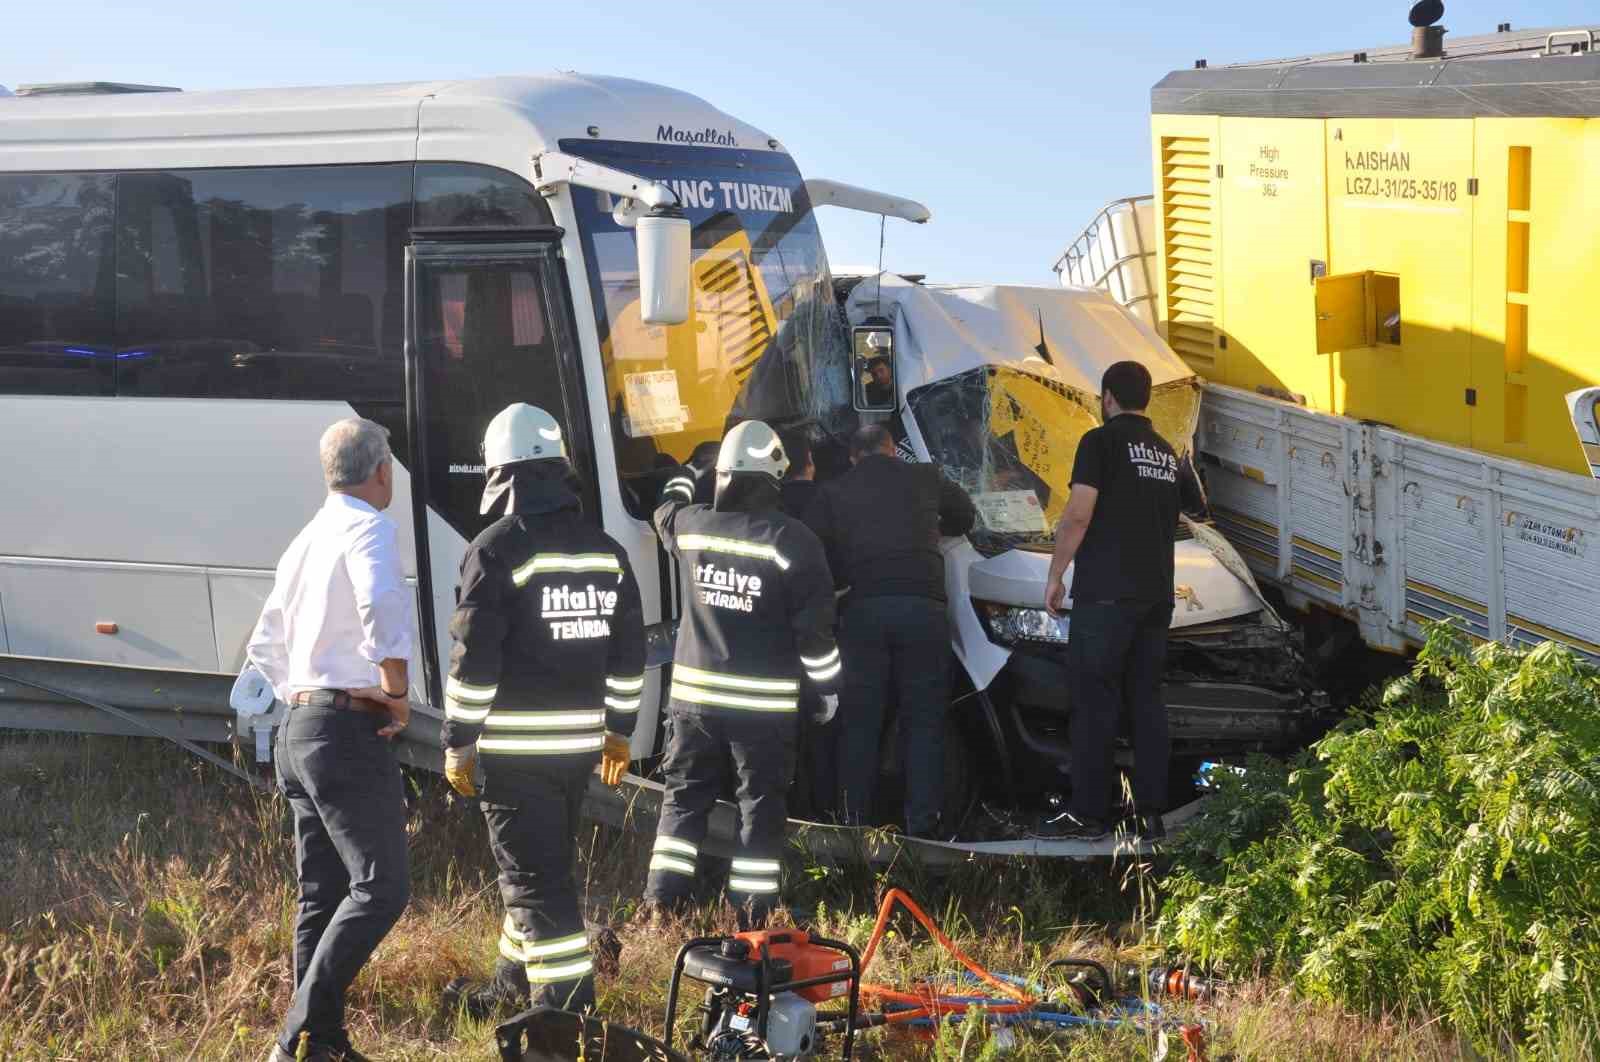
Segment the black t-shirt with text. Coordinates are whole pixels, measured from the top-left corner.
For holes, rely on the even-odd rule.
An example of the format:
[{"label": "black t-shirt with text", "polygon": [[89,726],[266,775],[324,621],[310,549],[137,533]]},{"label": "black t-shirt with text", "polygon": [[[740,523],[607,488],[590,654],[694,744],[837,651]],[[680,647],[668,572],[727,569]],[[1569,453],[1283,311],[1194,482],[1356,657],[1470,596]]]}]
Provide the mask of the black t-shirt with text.
[{"label": "black t-shirt with text", "polygon": [[1147,416],[1124,413],[1085,434],[1077,449],[1070,483],[1096,488],[1098,496],[1090,524],[1075,557],[1072,597],[1075,604],[1102,601],[1171,602],[1174,589],[1174,544],[1180,506],[1179,462],[1173,449],[1153,428]]}]

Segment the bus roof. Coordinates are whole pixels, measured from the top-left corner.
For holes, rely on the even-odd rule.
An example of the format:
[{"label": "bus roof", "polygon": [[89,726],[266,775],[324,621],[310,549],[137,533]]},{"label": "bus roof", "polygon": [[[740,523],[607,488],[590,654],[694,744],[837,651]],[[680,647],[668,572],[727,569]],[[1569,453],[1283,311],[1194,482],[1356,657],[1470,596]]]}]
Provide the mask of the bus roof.
[{"label": "bus roof", "polygon": [[38,171],[355,163],[420,159],[482,162],[525,173],[532,155],[558,148],[560,141],[585,138],[781,150],[766,134],[686,92],[624,78],[561,72],[529,76],[348,86],[42,97],[7,96],[0,104],[0,171]]}]

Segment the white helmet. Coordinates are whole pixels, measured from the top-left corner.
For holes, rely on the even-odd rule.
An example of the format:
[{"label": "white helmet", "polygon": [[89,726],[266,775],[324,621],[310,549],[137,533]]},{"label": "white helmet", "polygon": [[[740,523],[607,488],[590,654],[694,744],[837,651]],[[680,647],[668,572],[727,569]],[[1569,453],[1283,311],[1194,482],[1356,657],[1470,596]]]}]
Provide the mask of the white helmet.
[{"label": "white helmet", "polygon": [[718,473],[728,474],[749,472],[764,473],[780,481],[787,471],[790,463],[777,433],[764,422],[753,420],[737,424],[723,440],[715,466]]},{"label": "white helmet", "polygon": [[483,445],[486,470],[523,461],[563,458],[567,456],[561,430],[557,421],[546,410],[524,403],[513,403],[496,415],[486,429]]}]

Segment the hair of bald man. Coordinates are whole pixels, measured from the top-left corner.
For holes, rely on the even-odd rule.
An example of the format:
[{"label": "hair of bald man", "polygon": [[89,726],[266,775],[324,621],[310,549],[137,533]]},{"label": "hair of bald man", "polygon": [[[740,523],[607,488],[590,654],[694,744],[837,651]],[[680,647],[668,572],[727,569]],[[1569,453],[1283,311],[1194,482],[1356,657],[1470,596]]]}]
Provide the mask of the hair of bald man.
[{"label": "hair of bald man", "polygon": [[851,435],[850,448],[852,459],[876,453],[893,454],[895,449],[893,436],[882,424],[868,424],[860,427]]}]

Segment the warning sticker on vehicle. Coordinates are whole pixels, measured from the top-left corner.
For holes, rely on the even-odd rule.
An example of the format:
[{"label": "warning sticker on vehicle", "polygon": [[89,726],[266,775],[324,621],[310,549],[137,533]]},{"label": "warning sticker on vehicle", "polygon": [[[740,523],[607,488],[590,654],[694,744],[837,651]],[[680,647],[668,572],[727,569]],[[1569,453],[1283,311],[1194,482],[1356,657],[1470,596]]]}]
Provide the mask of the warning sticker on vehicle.
[{"label": "warning sticker on vehicle", "polygon": [[1044,512],[1035,493],[1031,489],[974,493],[972,499],[975,507],[983,519],[985,527],[992,531],[1022,533],[1042,533],[1048,530]]},{"label": "warning sticker on vehicle", "polygon": [[629,374],[624,377],[623,400],[627,435],[636,438],[681,432],[687,424],[687,412],[680,400],[676,373],[672,369]]}]

